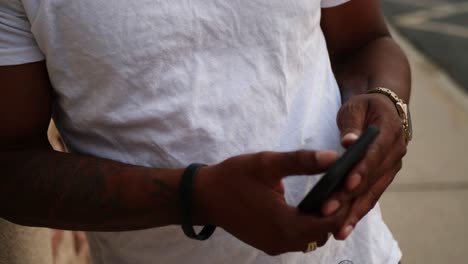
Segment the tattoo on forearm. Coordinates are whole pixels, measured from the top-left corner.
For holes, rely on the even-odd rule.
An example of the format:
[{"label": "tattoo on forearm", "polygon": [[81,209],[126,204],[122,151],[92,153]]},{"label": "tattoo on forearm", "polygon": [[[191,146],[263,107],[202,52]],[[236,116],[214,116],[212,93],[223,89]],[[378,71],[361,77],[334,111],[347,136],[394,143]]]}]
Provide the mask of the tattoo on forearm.
[{"label": "tattoo on forearm", "polygon": [[[18,171],[19,164],[8,164],[7,168],[8,176],[3,179],[0,190],[8,190],[4,196],[14,199],[13,204],[5,206],[8,215],[26,219],[30,214],[42,219],[46,218],[65,227],[75,228],[73,223],[76,223],[77,228],[82,227],[89,229],[101,229],[101,227],[131,228],[132,224],[136,228],[150,226],[149,215],[161,214],[163,218],[168,214],[176,212],[177,202],[177,188],[156,177],[153,169],[138,167],[90,157],[50,152],[43,152],[36,155],[23,156],[21,167]],[[14,208],[19,207],[29,212],[23,214]],[[11,161],[17,162],[19,157],[11,157]]]},{"label": "tattoo on forearm", "polygon": [[171,186],[164,182],[159,179],[153,179],[152,182],[156,189],[152,194],[155,200],[159,204],[162,206],[166,207],[166,208],[175,206],[174,205],[174,197],[177,193],[177,190]]}]

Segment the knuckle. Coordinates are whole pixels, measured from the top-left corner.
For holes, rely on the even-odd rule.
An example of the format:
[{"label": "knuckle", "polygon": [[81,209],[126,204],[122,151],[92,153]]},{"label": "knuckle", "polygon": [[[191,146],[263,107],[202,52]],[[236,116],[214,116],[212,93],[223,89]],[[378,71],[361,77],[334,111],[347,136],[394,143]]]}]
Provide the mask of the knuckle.
[{"label": "knuckle", "polygon": [[354,212],[356,213],[351,214],[349,218],[349,223],[346,224],[349,225],[356,226],[361,219],[370,211],[370,207],[368,210],[368,208],[360,207]]},{"label": "knuckle", "polygon": [[268,167],[271,163],[272,152],[264,151],[265,152],[260,152],[255,155],[255,161],[259,166],[260,167]]},{"label": "knuckle", "polygon": [[338,125],[340,128],[344,128],[347,124],[350,124],[349,116],[353,116],[364,113],[365,112],[366,108],[365,104],[364,104],[360,101],[350,99],[350,100],[345,103],[339,110],[337,115]]},{"label": "knuckle", "polygon": [[342,191],[340,191],[332,195],[329,199],[330,200],[334,199],[338,201],[342,205],[349,203],[350,201],[360,194],[361,191],[360,188],[356,188],[355,190],[350,191],[346,189]]},{"label": "knuckle", "polygon": [[[376,191],[372,189],[369,192],[369,199],[370,203],[369,210],[373,208],[374,208],[375,204],[376,205],[380,198],[381,194]],[[366,214],[368,210],[363,210],[363,212],[361,216],[360,216],[361,218]]]},{"label": "knuckle", "polygon": [[345,223],[347,219],[348,215],[348,211],[344,212],[340,215],[338,215],[334,221],[333,230],[329,230],[334,233],[339,232],[342,227]]},{"label": "knuckle", "polygon": [[371,160],[376,162],[377,161],[383,157],[385,156],[386,152],[384,147],[379,144],[372,144],[368,149],[368,155]]},{"label": "knuckle", "polygon": [[346,118],[344,118],[347,113],[348,104],[344,104],[339,110],[337,116],[338,125],[341,127],[342,127]]},{"label": "knuckle", "polygon": [[374,172],[376,173],[369,174],[366,181],[365,182],[365,187],[364,194],[366,190],[371,190],[374,183],[378,180],[380,173]]},{"label": "knuckle", "polygon": [[366,195],[366,199],[357,204],[354,205],[353,213],[349,216],[349,224],[353,225],[354,226],[365,216],[374,208],[380,198],[380,194],[374,190],[370,190]]},{"label": "knuckle", "polygon": [[353,196],[355,195],[359,195],[360,194],[369,188],[372,183],[372,181],[371,176],[372,178],[371,170],[370,166],[366,163],[361,163],[363,164],[359,164],[356,170],[356,171],[360,176],[361,174],[361,182],[359,188],[355,190],[355,192]]},{"label": "knuckle", "polygon": [[294,158],[293,160],[299,165],[297,166],[303,167],[308,166],[306,165],[310,164],[310,153],[305,150],[300,150],[293,152]]},{"label": "knuckle", "polygon": [[397,163],[396,168],[396,170],[397,172],[401,170],[403,166],[403,162],[401,160]]},{"label": "knuckle", "polygon": [[404,157],[407,153],[407,148],[405,144],[404,146],[400,148],[399,152],[399,156],[402,157]]},{"label": "knuckle", "polygon": [[396,168],[392,168],[389,172],[384,175],[385,179],[386,178],[385,180],[388,184],[389,185],[392,183],[396,176],[399,170],[397,167]]},{"label": "knuckle", "polygon": [[332,223],[331,222],[331,226],[330,224],[331,229],[327,231],[334,233],[338,232],[341,228],[341,227],[345,220],[345,217],[343,216],[335,216]]},{"label": "knuckle", "polygon": [[377,177],[382,174],[381,172],[383,168],[383,157],[385,157],[385,153],[384,149],[379,146],[370,146],[368,152],[368,162],[363,165],[360,170],[361,175],[365,178],[366,187],[369,188]]},{"label": "knuckle", "polygon": [[354,113],[354,114],[363,112],[364,108],[363,104],[361,102],[357,101],[350,101],[350,102],[346,104],[346,108],[345,110],[349,113]]},{"label": "knuckle", "polygon": [[348,210],[340,210],[338,213],[330,217],[327,221],[327,226],[329,227],[327,231],[326,229],[327,232],[335,233],[339,231],[345,222],[347,218],[348,214]]}]

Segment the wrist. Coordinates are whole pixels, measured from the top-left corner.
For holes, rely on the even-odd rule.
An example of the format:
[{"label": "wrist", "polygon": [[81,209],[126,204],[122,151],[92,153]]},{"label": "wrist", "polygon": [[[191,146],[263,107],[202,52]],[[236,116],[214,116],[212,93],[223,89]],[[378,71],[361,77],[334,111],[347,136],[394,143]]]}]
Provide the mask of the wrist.
[{"label": "wrist", "polygon": [[[181,223],[179,185],[184,169],[170,169],[148,168],[143,168],[144,171],[140,170],[143,175],[150,175],[149,183],[144,177],[131,177],[131,179],[138,178],[144,179],[141,183],[141,188],[133,190],[129,196],[134,198],[140,196],[146,190],[148,198],[148,203],[150,204],[154,222],[158,222],[160,223],[153,227],[169,225],[178,225]],[[128,190],[130,190],[131,183],[127,182],[126,185]],[[139,204],[139,206],[143,206],[143,204]]]},{"label": "wrist", "polygon": [[[197,185],[195,183],[200,169],[207,165],[194,163],[188,166],[183,172],[180,184],[180,203],[181,221],[182,223],[181,228],[187,237],[197,240],[206,240],[213,234],[216,229],[216,226],[211,224],[203,224],[204,226],[198,234],[193,227],[195,225],[194,218],[198,218],[198,221],[205,221],[205,213],[203,199],[200,199],[203,193],[204,185],[201,185],[199,180]],[[194,195],[194,191],[199,191],[199,195]]]},{"label": "wrist", "polygon": [[408,104],[407,104],[393,91],[387,88],[379,87],[367,91],[367,94],[379,94],[384,96],[388,98],[393,104],[401,121],[404,132],[405,138],[405,142],[408,143],[412,138],[412,129],[411,116]]},{"label": "wrist", "polygon": [[210,187],[209,180],[211,170],[211,166],[204,166],[199,169],[197,176],[194,180],[192,188],[193,188],[192,197],[193,214],[192,218],[194,225],[204,225],[209,223],[214,224],[211,216],[210,218],[211,211],[209,208],[210,198],[210,194],[212,191]]}]

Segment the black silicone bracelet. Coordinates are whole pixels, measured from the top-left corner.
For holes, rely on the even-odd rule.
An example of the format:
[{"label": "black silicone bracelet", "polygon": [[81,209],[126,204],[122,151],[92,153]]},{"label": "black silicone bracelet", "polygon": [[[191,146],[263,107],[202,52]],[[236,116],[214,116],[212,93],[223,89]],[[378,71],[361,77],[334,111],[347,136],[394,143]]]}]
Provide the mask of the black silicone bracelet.
[{"label": "black silicone bracelet", "polygon": [[187,167],[182,176],[180,186],[181,211],[182,217],[182,223],[181,227],[186,236],[193,239],[198,240],[207,240],[214,232],[217,226],[211,225],[205,225],[199,234],[196,234],[192,223],[192,191],[193,181],[200,167],[204,166],[206,165],[194,163]]}]

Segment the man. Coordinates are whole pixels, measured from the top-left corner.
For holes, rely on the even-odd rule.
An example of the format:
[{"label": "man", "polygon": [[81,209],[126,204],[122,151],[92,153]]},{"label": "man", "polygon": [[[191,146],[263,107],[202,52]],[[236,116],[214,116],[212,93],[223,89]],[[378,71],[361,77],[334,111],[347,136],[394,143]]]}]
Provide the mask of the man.
[{"label": "man", "polygon": [[[0,32],[1,134],[1,217],[18,224],[88,231],[94,263],[337,263],[347,260],[357,263],[397,263],[402,255],[383,221],[378,208],[372,209],[401,166],[410,132],[401,123],[407,121],[390,93],[375,88],[386,87],[407,103],[409,98],[410,86],[409,66],[404,55],[389,35],[376,0],[303,0],[291,1],[269,0],[242,1],[82,0],[0,0]],[[301,214],[294,208],[318,179],[309,175],[323,172],[335,161],[340,145],[349,146],[370,123],[380,127],[382,133],[369,148],[365,157],[351,172],[344,186],[325,203],[321,217]],[[188,205],[180,200],[180,184],[185,167],[194,162],[210,164],[200,169],[191,187],[192,224],[219,226],[213,236],[204,242],[187,239],[178,225],[187,220],[180,213]],[[47,125],[51,114],[71,154],[52,152],[46,137]]]}]

